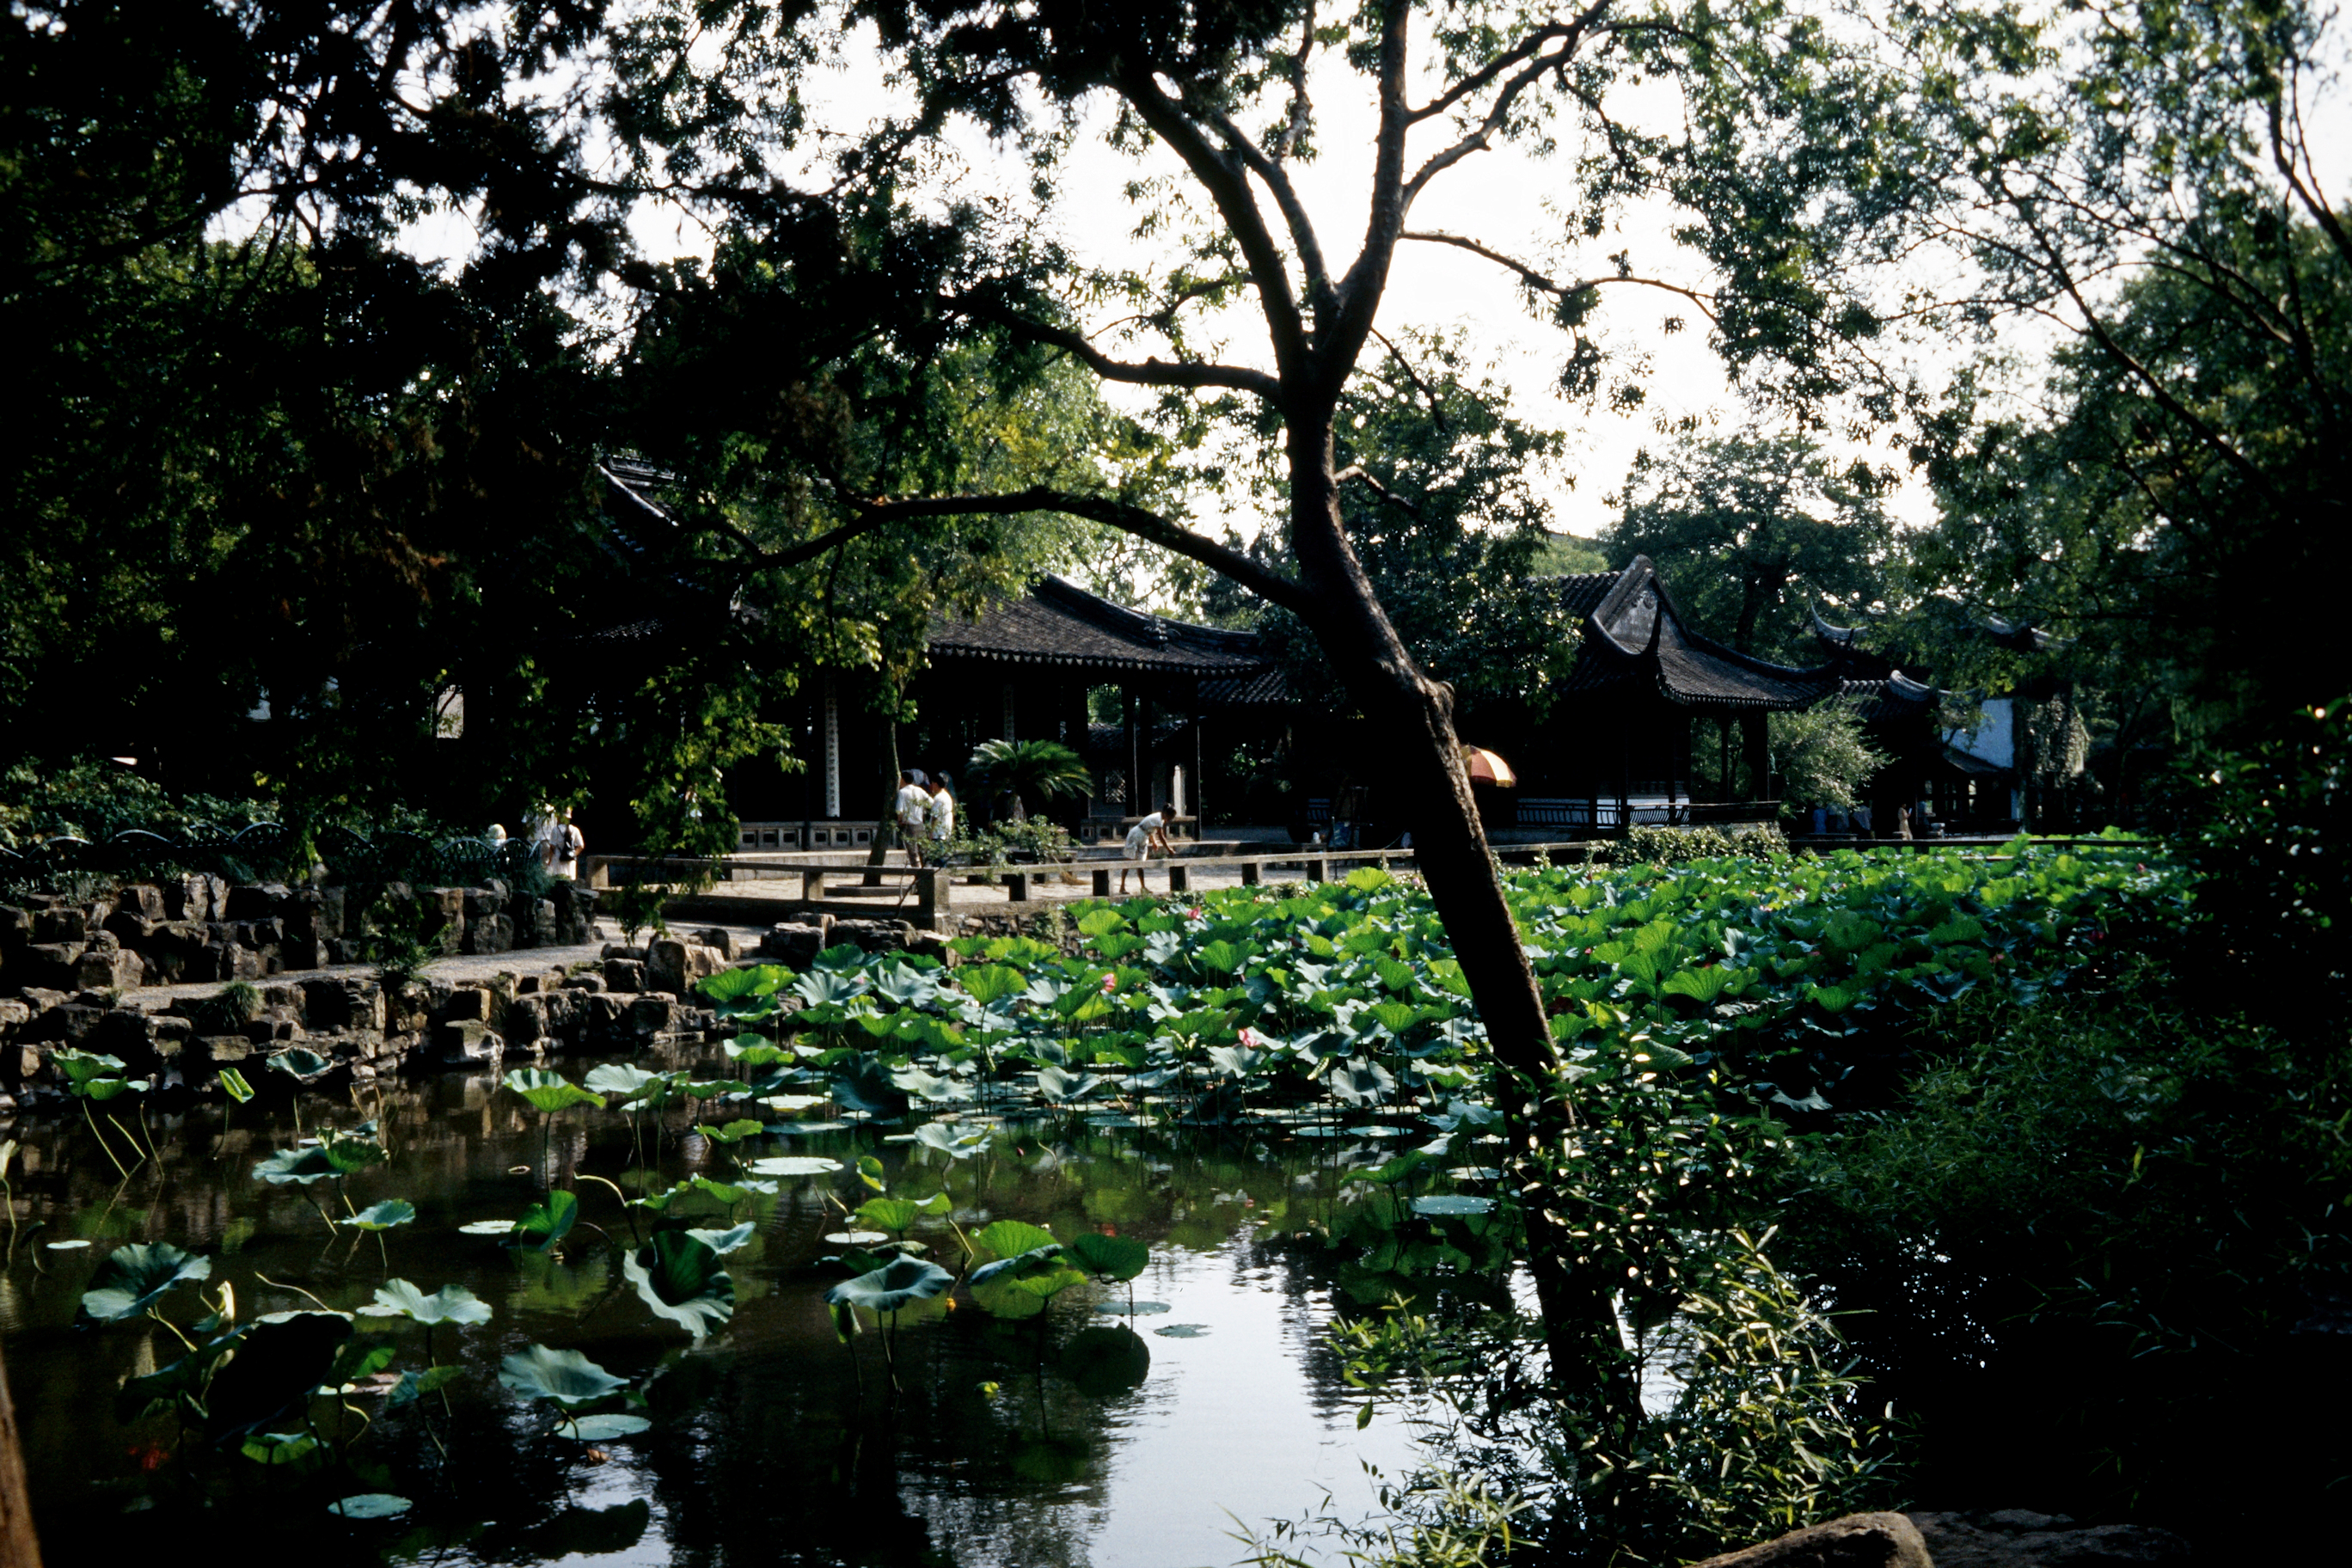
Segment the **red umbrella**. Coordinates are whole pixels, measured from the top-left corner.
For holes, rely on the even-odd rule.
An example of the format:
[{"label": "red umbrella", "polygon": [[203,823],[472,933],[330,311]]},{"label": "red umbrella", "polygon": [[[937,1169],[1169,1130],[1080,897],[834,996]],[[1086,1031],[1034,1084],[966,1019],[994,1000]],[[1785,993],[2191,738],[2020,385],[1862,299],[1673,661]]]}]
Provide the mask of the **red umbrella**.
[{"label": "red umbrella", "polygon": [[1496,753],[1478,747],[1465,745],[1463,749],[1465,766],[1470,779],[1474,782],[1486,782],[1504,788],[1516,787],[1517,782],[1516,774],[1507,763]]}]

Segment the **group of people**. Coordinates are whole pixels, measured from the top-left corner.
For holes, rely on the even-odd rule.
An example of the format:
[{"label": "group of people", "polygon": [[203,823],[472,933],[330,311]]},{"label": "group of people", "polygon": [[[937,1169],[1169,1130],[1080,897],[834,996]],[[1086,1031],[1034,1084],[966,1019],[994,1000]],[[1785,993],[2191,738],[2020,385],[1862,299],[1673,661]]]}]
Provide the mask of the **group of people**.
[{"label": "group of people", "polygon": [[899,786],[895,799],[894,815],[910,865],[922,865],[927,848],[935,852],[955,836],[956,803],[951,778],[943,773],[934,784],[919,769],[908,769],[899,773]]},{"label": "group of people", "polygon": [[[531,843],[540,864],[551,878],[577,879],[580,857],[584,849],[584,837],[572,819],[572,812],[550,807],[544,809],[531,826]],[[502,824],[492,823],[484,837],[496,847],[507,844],[509,837]]]}]

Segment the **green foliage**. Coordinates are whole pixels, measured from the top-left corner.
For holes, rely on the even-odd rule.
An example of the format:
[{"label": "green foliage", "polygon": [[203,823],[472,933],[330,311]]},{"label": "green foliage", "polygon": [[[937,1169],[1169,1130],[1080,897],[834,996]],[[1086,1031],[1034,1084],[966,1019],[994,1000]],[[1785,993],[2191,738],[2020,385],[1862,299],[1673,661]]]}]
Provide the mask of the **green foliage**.
[{"label": "green foliage", "polygon": [[1033,806],[1067,796],[1082,796],[1091,788],[1091,776],[1080,756],[1065,744],[1046,740],[1014,741],[999,739],[983,742],[966,763],[968,779],[975,791],[984,790],[996,798],[1009,800],[1015,816],[1025,817]]},{"label": "green foliage", "polygon": [[1899,475],[1875,473],[1861,463],[1836,472],[1818,444],[1804,437],[1741,436],[1693,442],[1663,458],[1639,453],[1621,494],[1612,498],[1622,509],[1617,521],[1597,542],[1621,568],[1637,552],[1651,557],[1694,627],[1748,654],[1805,667],[1820,662],[1810,612],[1821,606],[1832,621],[1855,619],[1890,597],[1890,556],[1896,535],[1879,499]]},{"label": "green foliage", "polygon": [[1713,827],[1682,828],[1636,824],[1621,837],[1597,846],[1591,854],[1593,864],[1618,866],[1645,865],[1668,868],[1711,860],[1746,858],[1769,862],[1787,855],[1787,840],[1777,826],[1733,834]]},{"label": "green foliage", "polygon": [[[1874,1361],[1907,1370],[1909,1386],[1943,1394],[1919,1415],[1948,1448],[1981,1441],[1989,1412],[2060,1367],[2066,1376],[2039,1397],[2043,1424],[2077,1440],[2063,1457],[2029,1440],[2008,1464],[1984,1467],[1993,1485],[2030,1472],[2056,1495],[2117,1508],[2271,1484],[2315,1489],[2344,1484],[2343,1453],[2327,1446],[2257,1456],[2201,1453],[2195,1436],[2232,1405],[2231,1390],[2268,1376],[2265,1356],[2321,1303],[2344,1300],[2352,1258],[2336,1217],[2352,1186],[2352,1158],[2341,1132],[2352,1107],[2352,1049],[2342,1029],[2300,1018],[2290,1032],[2183,1009],[2167,961],[2124,964],[2107,984],[2026,1007],[1989,996],[1962,1003],[1933,1057],[1893,1110],[1799,1143],[1784,1252],[1833,1282]],[[1971,1328],[1932,1294],[1963,1281]]]},{"label": "green foliage", "polygon": [[1792,810],[1809,809],[1815,802],[1848,811],[1859,802],[1864,784],[1887,760],[1866,742],[1858,716],[1848,707],[1832,701],[1809,710],[1770,712],[1767,721],[1771,765],[1784,805]]},{"label": "green foliage", "polygon": [[522,1352],[507,1356],[502,1362],[499,1382],[525,1397],[550,1401],[567,1412],[576,1411],[603,1401],[628,1385],[625,1379],[617,1378],[576,1351],[558,1351],[536,1343]]}]

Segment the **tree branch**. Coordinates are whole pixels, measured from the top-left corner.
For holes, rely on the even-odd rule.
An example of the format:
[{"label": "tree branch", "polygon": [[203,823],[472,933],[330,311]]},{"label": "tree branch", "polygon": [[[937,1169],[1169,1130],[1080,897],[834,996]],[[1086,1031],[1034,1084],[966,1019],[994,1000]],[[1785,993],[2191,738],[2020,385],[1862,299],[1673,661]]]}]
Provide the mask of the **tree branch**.
[{"label": "tree branch", "polygon": [[1339,484],[1353,480],[1362,482],[1384,501],[1419,520],[1423,516],[1418,506],[1400,496],[1359,465],[1338,472],[1334,477],[1334,484]]},{"label": "tree branch", "polygon": [[1149,359],[1139,363],[1117,360],[1104,354],[1077,331],[1045,323],[983,300],[947,297],[940,300],[942,308],[998,325],[1031,340],[1062,348],[1105,379],[1138,384],[1181,387],[1218,386],[1252,393],[1279,405],[1283,388],[1274,375],[1244,367]]},{"label": "tree branch", "polygon": [[811,560],[853,539],[895,522],[931,518],[1053,511],[1100,522],[1204,564],[1266,600],[1291,611],[1313,626],[1322,619],[1318,602],[1304,587],[1230,546],[1211,540],[1155,511],[1108,497],[1034,485],[1020,491],[989,494],[956,494],[894,500],[838,491],[856,514],[850,520],[807,541],[748,560],[745,564],[761,569],[788,567]]},{"label": "tree branch", "polygon": [[1448,245],[1469,251],[1517,273],[1531,288],[1563,299],[1587,289],[1612,283],[1635,284],[1674,293],[1691,300],[1711,322],[1718,319],[1707,298],[1696,291],[1662,280],[1625,274],[1589,278],[1562,285],[1517,260],[1470,239],[1439,231],[1407,231],[1400,236],[1401,239]]},{"label": "tree branch", "polygon": [[[1299,307],[1280,253],[1250,190],[1246,172],[1234,157],[1214,146],[1176,101],[1168,97],[1147,69],[1121,68],[1110,83],[1134,107],[1139,118],[1174,151],[1208,192],[1243,252],[1257,287],[1279,374],[1285,382],[1307,363],[1308,342]],[[1279,383],[1261,377],[1271,390],[1262,394],[1279,403]]]}]

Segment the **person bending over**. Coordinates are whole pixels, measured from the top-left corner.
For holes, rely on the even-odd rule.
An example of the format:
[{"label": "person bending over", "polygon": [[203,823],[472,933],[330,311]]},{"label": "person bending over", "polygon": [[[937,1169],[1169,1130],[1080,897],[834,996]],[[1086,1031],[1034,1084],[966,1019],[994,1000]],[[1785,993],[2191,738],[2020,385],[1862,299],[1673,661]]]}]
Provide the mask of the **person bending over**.
[{"label": "person bending over", "polygon": [[1129,870],[1132,868],[1140,891],[1148,894],[1148,858],[1155,847],[1160,854],[1172,856],[1172,848],[1168,838],[1164,813],[1155,811],[1140,819],[1128,833],[1125,843],[1125,859],[1133,866],[1123,866],[1120,873],[1119,892],[1124,895]]}]

